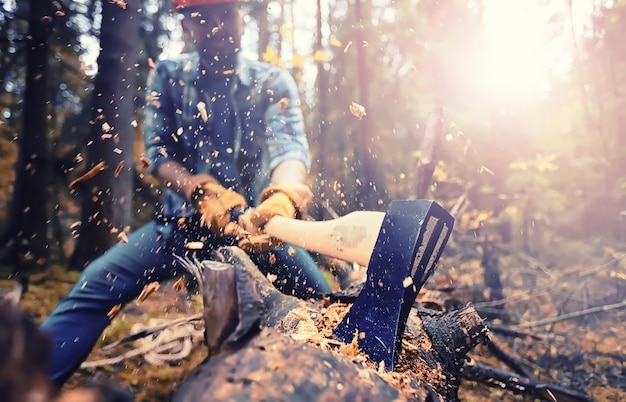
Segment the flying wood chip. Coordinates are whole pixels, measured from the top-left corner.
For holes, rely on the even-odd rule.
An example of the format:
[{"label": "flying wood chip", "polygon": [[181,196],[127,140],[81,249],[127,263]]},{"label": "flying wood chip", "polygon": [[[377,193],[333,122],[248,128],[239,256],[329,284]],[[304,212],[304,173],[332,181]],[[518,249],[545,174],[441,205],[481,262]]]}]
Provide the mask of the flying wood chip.
[{"label": "flying wood chip", "polygon": [[124,166],[124,162],[123,160],[119,162],[115,170],[114,174],[115,178],[117,178],[121,172]]},{"label": "flying wood chip", "polygon": [[121,310],[122,305],[120,304],[116,304],[118,305],[113,306],[107,315],[109,319],[113,319],[117,313]]},{"label": "flying wood chip", "polygon": [[208,121],[208,115],[206,107],[206,104],[203,102],[198,102],[197,104],[197,108],[200,113],[201,116],[203,121],[206,122]]},{"label": "flying wood chip", "polygon": [[93,167],[86,173],[80,177],[72,181],[68,186],[69,190],[73,188],[78,184],[86,181],[93,177],[99,172],[107,168],[104,161],[101,161]]},{"label": "flying wood chip", "polygon": [[355,102],[352,102],[349,107],[352,114],[360,119],[361,119],[366,115],[365,108],[361,105]]},{"label": "flying wood chip", "polygon": [[289,104],[289,100],[286,98],[281,98],[278,103],[278,108],[280,113],[284,113],[287,108]]},{"label": "flying wood chip", "polygon": [[136,304],[139,305],[146,300],[149,296],[155,292],[160,288],[160,284],[157,282],[151,282],[146,285],[143,289],[139,296],[137,297]]},{"label": "flying wood chip", "polygon": [[118,5],[120,8],[125,9],[126,9],[127,5],[125,1],[121,0],[108,0],[113,4]]},{"label": "flying wood chip", "polygon": [[185,283],[183,278],[180,278],[174,282],[172,286],[176,291],[182,291],[185,287]]},{"label": "flying wood chip", "polygon": [[117,237],[120,243],[128,243],[128,238],[126,233],[125,232],[122,232],[118,233]]}]

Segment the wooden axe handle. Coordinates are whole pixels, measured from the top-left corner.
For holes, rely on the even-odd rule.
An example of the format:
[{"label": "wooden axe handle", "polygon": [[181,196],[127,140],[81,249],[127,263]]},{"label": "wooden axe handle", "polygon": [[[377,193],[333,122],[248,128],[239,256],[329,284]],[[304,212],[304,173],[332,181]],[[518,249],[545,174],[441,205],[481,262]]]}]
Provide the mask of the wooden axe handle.
[{"label": "wooden axe handle", "polygon": [[370,211],[355,211],[335,219],[324,221],[307,221],[276,217],[272,218],[264,227],[266,233],[282,241],[302,248],[311,251],[350,262],[355,262],[363,266],[367,266],[376,243],[385,214],[384,212]]}]

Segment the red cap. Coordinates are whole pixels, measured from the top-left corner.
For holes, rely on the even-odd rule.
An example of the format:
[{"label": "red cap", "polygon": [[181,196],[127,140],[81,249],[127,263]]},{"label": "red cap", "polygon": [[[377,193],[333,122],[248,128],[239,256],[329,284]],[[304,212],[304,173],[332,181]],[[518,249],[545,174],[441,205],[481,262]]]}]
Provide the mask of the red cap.
[{"label": "red cap", "polygon": [[174,0],[172,6],[174,10],[180,10],[185,8],[199,6],[208,5],[212,5],[230,3],[238,3],[243,1],[241,0]]}]

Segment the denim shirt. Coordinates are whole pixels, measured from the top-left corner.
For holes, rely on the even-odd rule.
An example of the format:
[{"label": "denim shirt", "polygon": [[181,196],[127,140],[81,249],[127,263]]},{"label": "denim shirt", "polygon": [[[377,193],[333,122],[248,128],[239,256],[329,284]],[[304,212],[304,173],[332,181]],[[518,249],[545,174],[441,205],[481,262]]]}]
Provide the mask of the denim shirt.
[{"label": "denim shirt", "polygon": [[[211,97],[205,96],[198,86],[202,81],[198,53],[187,53],[172,59],[159,61],[149,79],[145,113],[144,132],[146,155],[150,160],[149,173],[154,173],[164,162],[173,161],[183,164],[191,174],[209,173],[227,187],[231,186],[247,198],[249,205],[256,205],[260,192],[269,184],[271,171],[283,161],[292,159],[301,160],[309,170],[311,157],[305,132],[297,85],[288,72],[270,64],[238,57],[238,66],[227,91],[235,117],[227,128],[232,137],[227,148],[238,176],[238,184],[232,185],[221,178],[218,172],[223,167],[216,156],[224,148],[223,144],[213,144],[210,131],[220,123],[213,110]],[[195,211],[190,203],[171,189],[167,189],[160,214],[167,217],[191,216]],[[206,114],[199,112],[198,103],[203,102],[206,106]]]}]

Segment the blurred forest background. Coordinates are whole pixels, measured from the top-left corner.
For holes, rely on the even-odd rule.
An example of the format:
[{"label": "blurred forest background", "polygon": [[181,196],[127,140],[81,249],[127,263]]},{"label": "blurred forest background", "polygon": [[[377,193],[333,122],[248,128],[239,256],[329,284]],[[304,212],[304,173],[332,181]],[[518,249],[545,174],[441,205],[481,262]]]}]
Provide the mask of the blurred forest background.
[{"label": "blurred forest background", "polygon": [[[249,0],[245,49],[248,55],[280,65],[289,70],[299,83],[314,163],[310,182],[317,196],[312,218],[327,219],[359,209],[384,210],[391,199],[418,197],[435,199],[456,215],[455,234],[446,254],[459,258],[476,258],[486,271],[495,258],[513,253],[547,275],[581,264],[612,264],[603,274],[611,288],[585,290],[575,298],[577,308],[624,301],[626,282],[623,263],[626,237],[626,69],[626,0]],[[0,10],[0,230],[3,263],[17,270],[36,272],[55,264],[77,270],[151,216],[162,192],[143,164],[142,125],[146,78],[154,61],[179,49],[180,34],[169,0],[3,0]],[[416,194],[416,168],[429,114],[439,106],[443,111],[443,134],[438,145],[433,180],[427,194]],[[484,287],[497,293],[481,295],[488,300],[502,297],[499,273],[484,273]],[[97,174],[83,184],[74,181],[92,168]]]},{"label": "blurred forest background", "polygon": [[[326,220],[329,209],[341,215],[355,209],[383,209],[391,199],[413,197],[416,164],[428,114],[435,105],[444,108],[444,134],[429,196],[456,210],[459,228],[472,230],[498,226],[497,233],[528,254],[549,264],[578,259],[590,252],[589,245],[618,246],[626,235],[626,137],[621,130],[626,123],[626,51],[620,42],[626,31],[626,6],[623,1],[565,0],[517,2],[480,0],[421,1],[266,0],[249,2],[246,53],[288,68],[300,84],[315,167],[311,176],[319,204],[312,217]],[[76,231],[77,211],[82,208],[82,231],[91,250],[73,262],[76,268],[117,240],[117,234],[147,220],[160,193],[141,165],[144,86],[152,61],[179,48],[177,23],[168,0],[90,1],[4,1],[0,13],[0,83],[0,206],[4,253],[21,263],[35,262],[45,265],[52,250],[50,238],[67,254],[73,251],[69,226]],[[108,167],[91,189],[67,185],[101,161]],[[359,119],[349,111],[353,102],[364,107],[366,115]],[[564,240],[582,245],[563,250]],[[98,212],[104,219],[92,219]]]}]

